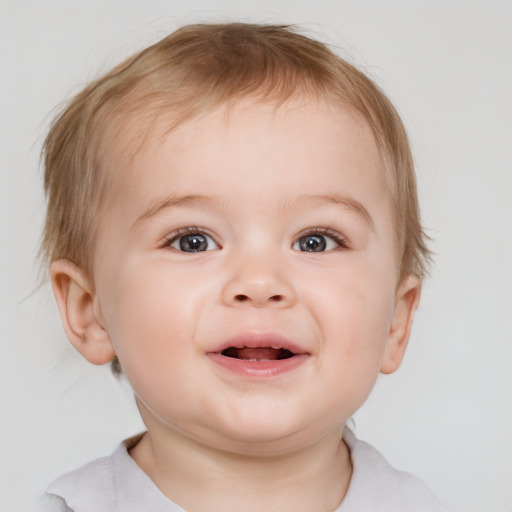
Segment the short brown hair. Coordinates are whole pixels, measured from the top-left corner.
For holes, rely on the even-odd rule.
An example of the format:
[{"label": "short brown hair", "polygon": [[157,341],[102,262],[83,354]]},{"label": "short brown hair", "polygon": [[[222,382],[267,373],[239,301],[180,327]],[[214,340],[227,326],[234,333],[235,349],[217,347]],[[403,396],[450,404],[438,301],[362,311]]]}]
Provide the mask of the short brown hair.
[{"label": "short brown hair", "polygon": [[368,77],[334,53],[325,45],[299,33],[293,27],[233,23],[191,25],[183,27],[117,66],[104,76],[90,84],[71,101],[53,123],[43,147],[45,170],[44,183],[48,206],[41,252],[47,262],[66,257],[90,273],[91,256],[94,250],[95,232],[105,186],[105,172],[101,148],[116,119],[119,127],[123,120],[152,113],[171,112],[174,126],[208,109],[249,96],[266,101],[283,102],[294,95],[305,94],[347,106],[362,115],[371,128],[386,167],[386,178],[394,208],[396,231],[400,257],[399,274],[401,278],[412,272],[423,277],[430,256],[420,219],[413,162],[408,137],[399,116],[390,101]]}]

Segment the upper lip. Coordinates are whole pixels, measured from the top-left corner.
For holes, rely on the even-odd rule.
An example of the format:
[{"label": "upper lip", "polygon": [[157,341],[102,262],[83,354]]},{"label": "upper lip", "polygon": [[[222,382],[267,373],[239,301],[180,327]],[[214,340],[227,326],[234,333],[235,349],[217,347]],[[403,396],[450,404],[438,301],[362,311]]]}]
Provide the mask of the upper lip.
[{"label": "upper lip", "polygon": [[260,333],[251,332],[247,333],[240,333],[231,337],[221,344],[208,352],[211,353],[219,353],[231,347],[242,348],[240,347],[255,348],[269,348],[284,349],[289,351],[296,355],[308,354],[308,352],[298,344],[291,341],[282,335],[274,333]]}]

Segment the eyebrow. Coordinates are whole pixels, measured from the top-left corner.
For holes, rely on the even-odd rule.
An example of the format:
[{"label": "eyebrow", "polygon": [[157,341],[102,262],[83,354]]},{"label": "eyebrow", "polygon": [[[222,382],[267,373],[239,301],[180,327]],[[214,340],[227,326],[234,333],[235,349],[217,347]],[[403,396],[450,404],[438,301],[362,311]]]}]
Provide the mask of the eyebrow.
[{"label": "eyebrow", "polygon": [[367,208],[360,202],[354,199],[353,198],[335,195],[305,195],[298,200],[305,200],[325,203],[339,205],[343,206],[349,210],[353,211],[359,215],[368,225],[374,231],[374,221]]},{"label": "eyebrow", "polygon": [[209,202],[210,200],[209,196],[193,195],[188,195],[186,196],[173,196],[151,203],[137,219],[132,225],[131,229],[134,229],[143,222],[148,219],[155,216],[163,210],[174,207],[182,207],[196,204],[200,202]]},{"label": "eyebrow", "polygon": [[[188,195],[184,196],[173,196],[151,203],[137,219],[133,224],[131,229],[135,229],[139,225],[146,220],[157,215],[161,211],[169,208],[190,206],[200,203],[210,203],[212,198],[208,196],[198,195]],[[298,198],[296,202],[305,201],[311,201],[331,204],[340,205],[358,214],[369,226],[373,231],[374,227],[374,223],[372,218],[366,207],[360,202],[352,198],[335,195],[305,195]],[[284,207],[286,210],[286,203]]]}]

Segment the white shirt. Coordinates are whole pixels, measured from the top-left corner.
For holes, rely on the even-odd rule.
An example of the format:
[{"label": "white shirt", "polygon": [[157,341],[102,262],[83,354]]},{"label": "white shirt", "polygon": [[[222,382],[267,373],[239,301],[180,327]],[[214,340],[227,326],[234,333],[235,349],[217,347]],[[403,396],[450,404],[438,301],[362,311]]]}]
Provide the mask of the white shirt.
[{"label": "white shirt", "polygon": [[[186,512],[182,508],[165,496],[129,455],[128,451],[141,437],[137,436],[123,442],[111,456],[100,458],[78,469],[62,476],[49,486],[46,495],[36,512]],[[442,507],[424,483],[410,474],[393,469],[379,452],[365,442],[359,441],[349,429],[345,428],[344,439],[350,449],[353,471],[348,491],[342,503],[334,512],[443,512]]]}]

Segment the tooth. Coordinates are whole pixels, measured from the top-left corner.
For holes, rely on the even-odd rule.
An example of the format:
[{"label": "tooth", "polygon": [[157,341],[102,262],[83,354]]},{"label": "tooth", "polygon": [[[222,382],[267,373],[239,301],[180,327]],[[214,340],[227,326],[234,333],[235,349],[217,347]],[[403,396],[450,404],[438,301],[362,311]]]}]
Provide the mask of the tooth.
[{"label": "tooth", "polygon": [[271,348],[274,349],[280,349],[283,347],[277,346],[275,346],[271,345]]}]

